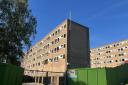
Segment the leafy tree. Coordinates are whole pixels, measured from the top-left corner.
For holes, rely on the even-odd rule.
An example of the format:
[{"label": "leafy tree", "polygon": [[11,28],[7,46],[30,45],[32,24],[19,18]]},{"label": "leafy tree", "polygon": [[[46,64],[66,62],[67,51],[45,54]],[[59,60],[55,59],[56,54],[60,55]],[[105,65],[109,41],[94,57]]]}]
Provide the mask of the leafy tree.
[{"label": "leafy tree", "polygon": [[36,27],[37,23],[36,18],[32,15],[31,11],[28,7],[28,3],[27,1],[23,2],[23,0],[0,0],[0,62],[6,61],[8,63],[15,64],[13,65],[18,65],[18,58],[22,58],[23,54],[24,56],[23,49],[25,47],[29,48],[31,44],[31,39],[36,33]]}]

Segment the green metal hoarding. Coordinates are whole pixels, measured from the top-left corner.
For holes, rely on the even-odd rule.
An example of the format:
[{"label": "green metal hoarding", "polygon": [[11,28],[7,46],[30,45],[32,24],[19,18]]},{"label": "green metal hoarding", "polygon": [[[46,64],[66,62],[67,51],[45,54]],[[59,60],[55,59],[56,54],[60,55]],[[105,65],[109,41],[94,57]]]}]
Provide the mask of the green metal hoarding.
[{"label": "green metal hoarding", "polygon": [[4,64],[0,63],[0,85],[22,85],[22,81],[23,73],[24,72],[23,68],[11,65],[7,64]]},{"label": "green metal hoarding", "polygon": [[69,69],[68,72],[68,79],[67,77],[68,82],[67,80],[68,85],[120,85],[120,83],[126,83],[128,79],[128,65],[122,65],[124,66],[120,66],[115,68],[85,68]]}]

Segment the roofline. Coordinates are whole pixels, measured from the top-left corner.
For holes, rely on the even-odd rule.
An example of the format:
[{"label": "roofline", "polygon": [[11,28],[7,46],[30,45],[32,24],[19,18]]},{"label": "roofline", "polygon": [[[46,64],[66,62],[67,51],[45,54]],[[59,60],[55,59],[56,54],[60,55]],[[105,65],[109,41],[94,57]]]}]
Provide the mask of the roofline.
[{"label": "roofline", "polygon": [[71,22],[83,27],[87,29],[88,30],[89,30],[88,27],[87,27],[76,22],[72,20],[67,18],[68,19],[66,19],[56,26],[55,25],[55,29],[54,27],[50,32],[45,35],[43,35],[45,36],[41,38],[43,39],[41,39],[30,47],[30,49],[26,52],[25,53],[25,54],[29,51],[35,46],[37,45],[35,44],[37,44],[41,41],[48,35],[52,33],[52,31],[53,31],[62,24],[67,21],[68,22],[70,22],[71,20]]},{"label": "roofline", "polygon": [[124,39],[126,40],[122,40],[115,42],[117,41],[107,44],[105,44],[105,45],[94,48],[90,49],[91,50],[92,50],[104,47],[110,45],[118,43],[125,41],[128,41],[128,39]]}]

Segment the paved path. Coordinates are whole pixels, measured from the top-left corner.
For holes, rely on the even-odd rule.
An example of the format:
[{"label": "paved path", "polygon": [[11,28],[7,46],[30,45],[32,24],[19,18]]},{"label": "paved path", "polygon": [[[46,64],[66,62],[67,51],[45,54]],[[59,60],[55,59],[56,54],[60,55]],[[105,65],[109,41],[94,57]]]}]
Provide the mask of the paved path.
[{"label": "paved path", "polygon": [[32,83],[24,83],[21,85],[42,85],[44,84]]}]

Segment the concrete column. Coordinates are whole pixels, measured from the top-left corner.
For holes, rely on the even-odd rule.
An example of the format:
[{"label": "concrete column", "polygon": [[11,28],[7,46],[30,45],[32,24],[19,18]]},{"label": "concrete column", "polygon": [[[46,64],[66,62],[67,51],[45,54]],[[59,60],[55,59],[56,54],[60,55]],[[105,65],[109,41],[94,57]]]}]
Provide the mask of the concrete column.
[{"label": "concrete column", "polygon": [[43,76],[41,77],[42,79],[41,83],[43,84]]},{"label": "concrete column", "polygon": [[53,76],[51,76],[51,85],[53,85]]},{"label": "concrete column", "polygon": [[36,84],[37,77],[35,75],[35,82]]},{"label": "concrete column", "polygon": [[59,85],[59,76],[57,76],[57,81],[56,85]]},{"label": "concrete column", "polygon": [[38,79],[37,83],[39,83],[39,81],[40,77],[38,75]]}]

